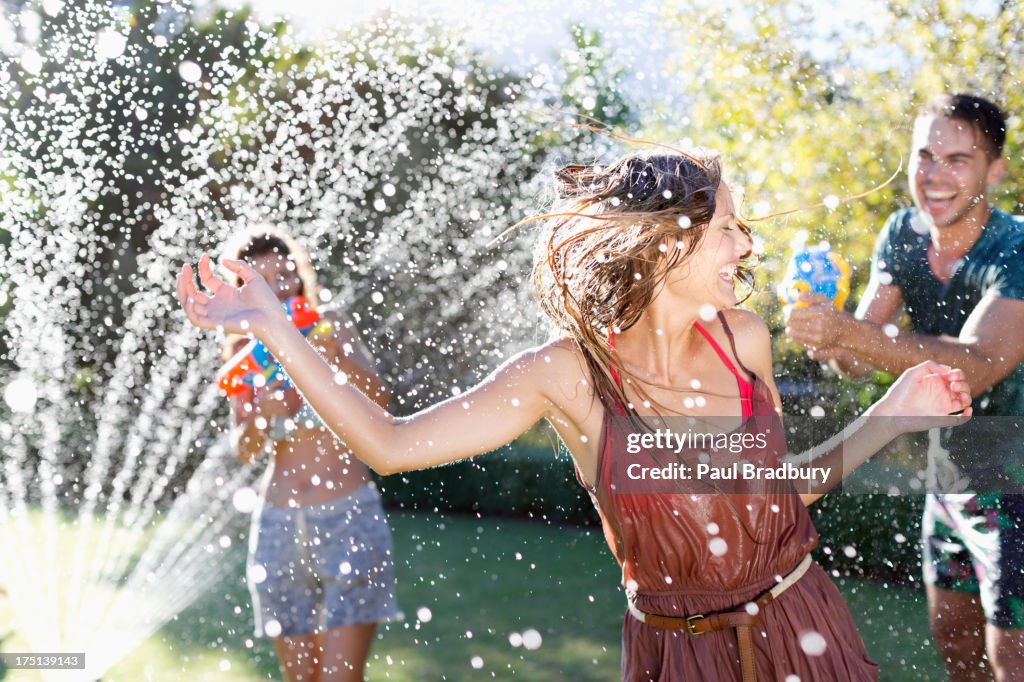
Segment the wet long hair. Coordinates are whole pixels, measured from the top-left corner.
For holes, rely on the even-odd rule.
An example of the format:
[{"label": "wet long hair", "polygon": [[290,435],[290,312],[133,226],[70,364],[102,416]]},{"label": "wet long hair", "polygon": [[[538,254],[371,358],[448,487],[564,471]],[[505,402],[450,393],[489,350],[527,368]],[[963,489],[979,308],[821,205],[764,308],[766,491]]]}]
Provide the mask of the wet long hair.
[{"label": "wet long hair", "polygon": [[[625,413],[635,415],[622,387],[614,379],[615,372],[623,376],[623,368],[612,351],[610,334],[624,331],[635,325],[663,285],[670,272],[698,249],[716,209],[716,194],[723,179],[719,157],[709,151],[686,153],[631,154],[610,165],[566,166],[556,173],[557,199],[551,211],[542,217],[544,227],[535,252],[533,286],[541,308],[563,337],[571,339],[584,357],[598,397],[605,405],[619,405]],[[736,278],[747,292],[752,291],[754,261],[748,252],[737,267]],[[749,236],[749,229],[741,223],[741,229]]]}]

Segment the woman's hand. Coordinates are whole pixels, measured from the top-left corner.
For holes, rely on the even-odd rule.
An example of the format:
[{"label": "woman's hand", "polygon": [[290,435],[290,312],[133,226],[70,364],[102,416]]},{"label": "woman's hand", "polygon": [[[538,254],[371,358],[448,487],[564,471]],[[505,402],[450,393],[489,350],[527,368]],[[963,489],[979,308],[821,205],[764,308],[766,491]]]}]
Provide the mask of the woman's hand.
[{"label": "woman's hand", "polygon": [[204,253],[198,263],[199,280],[210,294],[196,287],[191,266],[184,264],[176,279],[178,297],[189,320],[195,326],[206,329],[220,329],[228,333],[258,334],[277,316],[286,319],[283,308],[271,288],[253,268],[242,261],[224,259],[223,265],[242,279],[244,285],[236,287],[224,281],[212,271],[210,257]]},{"label": "woman's hand", "polygon": [[901,432],[922,431],[934,428],[957,426],[966,422],[972,414],[970,387],[962,370],[930,361],[926,361],[905,371],[874,406],[868,412],[869,416],[891,418],[896,429]]}]

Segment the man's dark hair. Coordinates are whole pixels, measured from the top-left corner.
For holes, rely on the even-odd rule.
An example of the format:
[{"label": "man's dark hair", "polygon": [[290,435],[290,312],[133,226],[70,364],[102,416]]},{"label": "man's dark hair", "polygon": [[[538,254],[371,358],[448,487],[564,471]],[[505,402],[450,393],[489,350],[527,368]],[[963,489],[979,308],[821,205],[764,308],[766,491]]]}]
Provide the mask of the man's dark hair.
[{"label": "man's dark hair", "polygon": [[982,97],[964,93],[942,95],[934,100],[921,111],[921,115],[931,114],[969,123],[985,140],[987,152],[992,159],[1001,157],[1006,135],[1006,119],[1004,114],[996,104]]}]

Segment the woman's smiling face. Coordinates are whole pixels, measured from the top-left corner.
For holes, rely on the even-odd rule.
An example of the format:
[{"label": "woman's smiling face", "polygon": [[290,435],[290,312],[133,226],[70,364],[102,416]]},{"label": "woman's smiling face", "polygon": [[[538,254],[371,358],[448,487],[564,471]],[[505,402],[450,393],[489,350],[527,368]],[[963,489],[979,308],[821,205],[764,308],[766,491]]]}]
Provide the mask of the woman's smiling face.
[{"label": "woman's smiling face", "polygon": [[[669,278],[668,286],[676,295],[702,306],[708,304],[717,309],[732,307],[736,303],[735,274],[740,261],[753,247],[749,236],[739,227],[732,195],[725,183],[721,183],[716,193],[716,207],[713,217],[705,229],[700,243],[694,252],[676,267],[680,274]],[[687,239],[684,231],[680,239]]]}]

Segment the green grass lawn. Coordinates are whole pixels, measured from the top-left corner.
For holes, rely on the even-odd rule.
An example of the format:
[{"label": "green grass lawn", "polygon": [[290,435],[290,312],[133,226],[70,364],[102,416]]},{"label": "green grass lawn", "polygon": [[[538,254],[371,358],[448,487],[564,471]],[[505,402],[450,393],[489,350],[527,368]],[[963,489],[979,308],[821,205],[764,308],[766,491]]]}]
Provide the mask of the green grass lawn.
[{"label": "green grass lawn", "polygon": [[[619,573],[598,529],[556,527],[520,520],[399,513],[390,515],[398,557],[399,601],[407,619],[380,627],[368,669],[369,681],[521,679],[535,681],[617,679],[619,659],[619,630],[624,610],[623,595],[617,586]],[[222,585],[193,604],[104,676],[108,680],[131,682],[150,680],[246,680],[279,679],[276,660],[266,639],[252,639],[250,605],[243,581],[244,545],[237,542],[221,568],[225,577]],[[882,680],[941,680],[942,668],[929,640],[923,593],[910,588],[847,579],[839,582],[873,658],[882,666]],[[530,650],[510,644],[510,635],[532,629],[541,634],[541,647]],[[21,682],[42,679],[25,671],[10,671],[6,680]],[[430,622],[418,622],[417,612],[429,608]],[[9,640],[2,645],[7,652],[17,650]]]}]

